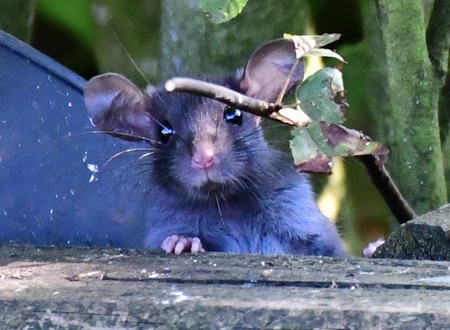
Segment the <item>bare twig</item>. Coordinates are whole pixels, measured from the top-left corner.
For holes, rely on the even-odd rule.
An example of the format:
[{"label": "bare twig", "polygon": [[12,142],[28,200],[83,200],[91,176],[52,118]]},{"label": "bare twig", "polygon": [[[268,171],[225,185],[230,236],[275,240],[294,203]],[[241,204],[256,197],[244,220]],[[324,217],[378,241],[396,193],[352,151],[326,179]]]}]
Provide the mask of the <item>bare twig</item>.
[{"label": "bare twig", "polygon": [[299,57],[298,59],[297,57],[296,60],[293,65],[287,77],[285,84],[282,89],[276,101],[276,103],[281,103],[285,95],[290,82],[295,71],[300,61]]},{"label": "bare twig", "polygon": [[373,184],[377,187],[386,203],[400,224],[402,224],[416,217],[417,216],[413,210],[405,199],[392,179],[389,173],[383,164],[382,165],[377,156],[371,155],[365,155],[356,157],[363,163],[371,179]]},{"label": "bare twig", "polygon": [[169,92],[186,92],[206,97],[220,101],[226,104],[259,116],[272,119],[278,121],[294,126],[298,126],[294,122],[276,112],[281,109],[282,104],[270,103],[243,95],[228,88],[210,83],[189,78],[172,78],[165,83],[165,89]]}]

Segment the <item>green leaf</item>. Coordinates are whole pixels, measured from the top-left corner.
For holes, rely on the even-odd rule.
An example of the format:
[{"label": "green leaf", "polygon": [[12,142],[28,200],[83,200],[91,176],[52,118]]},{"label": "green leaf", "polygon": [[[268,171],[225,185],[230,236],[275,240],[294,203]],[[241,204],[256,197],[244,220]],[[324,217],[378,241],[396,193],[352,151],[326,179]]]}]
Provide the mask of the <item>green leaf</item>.
[{"label": "green leaf", "polygon": [[237,16],[242,10],[245,6],[248,0],[200,0],[200,7],[206,14],[211,22],[217,24],[221,23],[226,22]]},{"label": "green leaf", "polygon": [[341,125],[331,124],[324,122],[320,122],[319,125],[323,135],[326,139],[327,147],[332,150],[326,154],[330,155],[348,157],[370,154],[379,156],[382,163],[384,162],[388,152],[386,148],[383,147],[381,143],[372,141],[361,132],[347,128]]},{"label": "green leaf", "polygon": [[295,128],[292,132],[293,138],[290,143],[295,166],[301,171],[327,173],[331,173],[332,162],[331,157],[339,156],[342,157],[350,157],[370,154],[378,156],[382,164],[387,160],[388,150],[381,143],[372,141],[365,135],[355,130],[348,129],[343,126],[331,123],[322,122],[312,122],[306,127]]},{"label": "green leaf", "polygon": [[318,71],[313,75],[307,78],[296,90],[296,97],[300,102],[302,110],[314,121],[324,121],[339,124],[344,121],[344,113],[347,107],[344,97],[345,97],[342,74],[339,70],[332,68],[325,68]]},{"label": "green leaf", "polygon": [[306,127],[299,127],[292,130],[293,139],[289,140],[292,153],[294,164],[298,170],[308,172],[331,173],[332,160],[330,156],[325,155],[316,143],[310,133],[309,129]]},{"label": "green leaf", "polygon": [[343,157],[350,157],[370,154],[378,156],[380,163],[384,163],[387,159],[388,150],[380,143],[371,141],[368,137],[358,131],[346,128],[341,125],[344,121],[344,113],[347,107],[341,71],[333,68],[325,68],[318,71],[302,83],[296,90],[296,96],[301,108],[313,120],[305,127],[296,128],[292,132],[293,137],[290,145],[296,168],[301,171],[331,173],[332,157],[338,156]]}]

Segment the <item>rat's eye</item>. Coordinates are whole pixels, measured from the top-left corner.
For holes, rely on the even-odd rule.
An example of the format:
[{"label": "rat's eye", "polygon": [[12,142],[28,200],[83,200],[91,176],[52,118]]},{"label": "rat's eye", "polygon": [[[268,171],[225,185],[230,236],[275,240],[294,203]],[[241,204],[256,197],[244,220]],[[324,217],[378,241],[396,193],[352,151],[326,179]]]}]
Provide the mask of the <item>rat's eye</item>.
[{"label": "rat's eye", "polygon": [[161,126],[159,131],[159,135],[160,139],[163,143],[167,143],[172,135],[174,134],[174,130],[170,123],[167,121],[163,121],[162,123],[161,121]]},{"label": "rat's eye", "polygon": [[228,122],[239,126],[242,125],[243,118],[241,110],[228,106],[226,106],[224,110],[224,119]]}]

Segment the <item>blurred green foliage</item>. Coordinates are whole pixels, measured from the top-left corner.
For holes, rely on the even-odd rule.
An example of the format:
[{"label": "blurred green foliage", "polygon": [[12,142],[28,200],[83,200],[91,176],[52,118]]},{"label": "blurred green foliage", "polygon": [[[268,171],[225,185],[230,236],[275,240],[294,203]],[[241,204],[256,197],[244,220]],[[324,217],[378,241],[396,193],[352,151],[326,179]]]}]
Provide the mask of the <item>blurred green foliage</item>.
[{"label": "blurred green foliage", "polygon": [[37,15],[43,19],[51,22],[60,29],[64,30],[85,47],[91,49],[94,47],[94,42],[93,23],[90,18],[91,9],[90,0],[74,0],[69,3],[65,1],[55,0],[37,0]]},{"label": "blurred green foliage", "polygon": [[245,6],[247,4],[247,0],[200,0],[200,8],[204,11],[211,22],[216,24],[226,22],[240,14],[242,10]]},{"label": "blurred green foliage", "polygon": [[5,0],[0,0],[0,29],[9,33],[24,41],[29,42],[30,40],[33,27],[35,12],[35,0],[17,0],[13,1]]}]

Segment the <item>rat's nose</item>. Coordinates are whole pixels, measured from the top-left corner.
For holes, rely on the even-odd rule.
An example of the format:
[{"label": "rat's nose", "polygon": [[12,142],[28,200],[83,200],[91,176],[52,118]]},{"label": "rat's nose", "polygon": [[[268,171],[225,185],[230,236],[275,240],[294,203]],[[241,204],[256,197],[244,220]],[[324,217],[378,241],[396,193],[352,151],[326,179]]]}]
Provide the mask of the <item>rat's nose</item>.
[{"label": "rat's nose", "polygon": [[214,146],[210,143],[206,141],[202,141],[197,144],[194,148],[194,152],[192,158],[192,163],[193,167],[202,169],[206,169],[212,167],[215,163],[215,155]]}]

